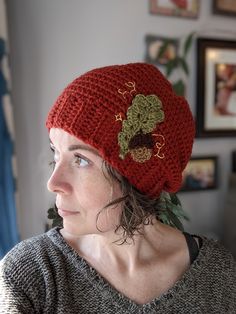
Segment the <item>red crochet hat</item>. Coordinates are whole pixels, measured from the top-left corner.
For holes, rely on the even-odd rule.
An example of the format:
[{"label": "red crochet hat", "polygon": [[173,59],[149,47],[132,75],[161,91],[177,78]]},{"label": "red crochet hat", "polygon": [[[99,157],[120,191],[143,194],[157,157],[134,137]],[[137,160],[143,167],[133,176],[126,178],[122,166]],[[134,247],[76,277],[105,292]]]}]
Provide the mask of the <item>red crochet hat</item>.
[{"label": "red crochet hat", "polygon": [[169,192],[175,192],[180,188],[182,180],[182,172],[190,158],[195,131],[194,121],[187,102],[184,98],[176,95],[173,91],[171,85],[156,67],[143,63],[132,63],[125,65],[116,65],[95,69],[84,74],[68,85],[59,97],[50,111],[46,123],[47,129],[60,128],[96,148],[104,159],[110,164],[134,186],[142,192],[152,197],[158,197],[162,190]]}]

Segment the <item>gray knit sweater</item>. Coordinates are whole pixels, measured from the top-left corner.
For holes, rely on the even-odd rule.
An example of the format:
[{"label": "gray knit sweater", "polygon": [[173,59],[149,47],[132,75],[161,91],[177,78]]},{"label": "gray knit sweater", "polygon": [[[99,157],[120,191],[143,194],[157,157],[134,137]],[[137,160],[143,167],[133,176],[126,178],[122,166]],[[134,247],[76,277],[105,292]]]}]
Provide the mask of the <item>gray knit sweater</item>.
[{"label": "gray knit sweater", "polygon": [[0,263],[0,312],[9,314],[18,313],[46,313],[50,314],[61,313],[99,314],[144,313],[194,313],[215,314],[236,313],[236,265],[231,255],[215,241],[204,239],[202,247],[197,258],[182,278],[171,289],[161,296],[144,305],[139,305],[125,297],[117,291],[108,283],[73,250],[64,240],[56,227],[45,234],[23,241],[11,250]]}]

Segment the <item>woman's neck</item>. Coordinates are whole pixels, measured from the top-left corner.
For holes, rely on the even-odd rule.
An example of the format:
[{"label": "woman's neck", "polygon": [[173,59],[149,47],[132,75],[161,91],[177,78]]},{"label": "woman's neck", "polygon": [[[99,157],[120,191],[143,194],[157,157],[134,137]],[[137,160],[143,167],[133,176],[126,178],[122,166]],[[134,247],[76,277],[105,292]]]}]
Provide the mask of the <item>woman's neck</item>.
[{"label": "woman's neck", "polygon": [[133,239],[128,241],[128,243],[118,244],[121,242],[114,242],[121,239],[119,234],[91,234],[78,237],[74,237],[61,229],[61,233],[70,246],[71,246],[84,258],[92,263],[101,263],[105,265],[111,264],[128,272],[132,272],[140,266],[147,263],[150,263],[160,255],[162,257],[169,252],[173,241],[169,240],[174,238],[171,235],[175,237],[180,234],[180,232],[168,226],[164,225],[158,221],[154,221],[152,225],[144,225],[142,229],[142,233],[134,235]]}]

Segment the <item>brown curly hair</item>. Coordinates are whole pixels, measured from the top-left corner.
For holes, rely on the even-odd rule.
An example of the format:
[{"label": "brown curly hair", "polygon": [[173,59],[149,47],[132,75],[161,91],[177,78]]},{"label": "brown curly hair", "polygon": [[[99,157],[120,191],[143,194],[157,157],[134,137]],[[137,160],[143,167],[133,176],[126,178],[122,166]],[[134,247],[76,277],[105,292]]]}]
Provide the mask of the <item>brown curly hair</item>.
[{"label": "brown curly hair", "polygon": [[127,179],[119,174],[112,166],[105,161],[103,161],[103,171],[105,178],[109,180],[111,183],[115,181],[119,183],[123,196],[112,201],[107,204],[98,214],[97,219],[102,210],[122,203],[123,209],[121,214],[120,221],[119,225],[116,227],[115,232],[122,230],[121,244],[128,242],[128,239],[133,239],[134,235],[138,233],[141,234],[142,232],[142,226],[152,224],[152,222],[154,217],[158,218],[159,203],[159,199],[151,199],[146,195],[137,190],[133,185],[131,185]]}]

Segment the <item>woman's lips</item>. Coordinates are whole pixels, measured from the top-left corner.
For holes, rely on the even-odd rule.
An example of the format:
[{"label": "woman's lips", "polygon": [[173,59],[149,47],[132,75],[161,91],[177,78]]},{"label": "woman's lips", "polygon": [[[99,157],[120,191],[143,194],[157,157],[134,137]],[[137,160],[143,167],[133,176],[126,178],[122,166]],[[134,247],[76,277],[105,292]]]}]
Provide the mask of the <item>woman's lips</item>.
[{"label": "woman's lips", "polygon": [[59,208],[58,209],[58,213],[61,217],[72,216],[77,215],[80,213],[77,211],[71,211]]}]

